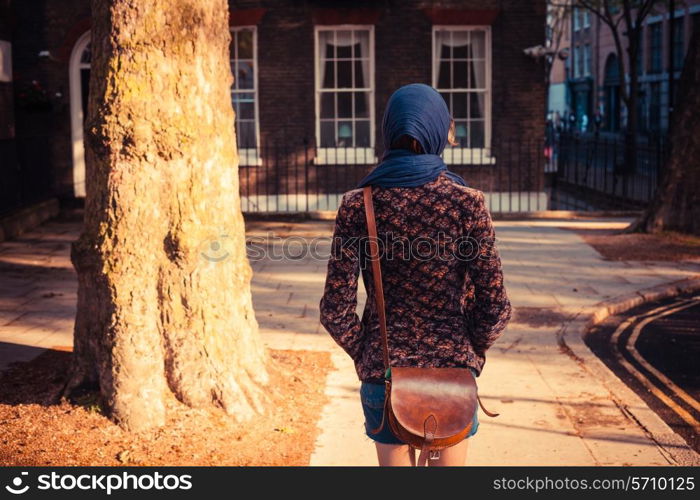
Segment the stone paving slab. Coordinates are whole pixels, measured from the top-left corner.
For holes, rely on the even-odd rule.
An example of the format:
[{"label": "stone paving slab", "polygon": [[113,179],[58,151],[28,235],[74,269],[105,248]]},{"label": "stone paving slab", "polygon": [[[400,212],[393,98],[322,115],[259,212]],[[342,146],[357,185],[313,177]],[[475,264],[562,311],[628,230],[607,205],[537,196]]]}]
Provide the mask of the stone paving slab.
[{"label": "stone paving slab", "polygon": [[[495,223],[503,264],[507,291],[516,311],[539,312],[539,316],[525,315],[525,322],[512,321],[501,338],[488,353],[486,367],[477,381],[485,403],[502,414],[494,420],[482,414],[479,432],[471,439],[468,463],[475,465],[660,465],[676,463],[667,448],[679,445],[673,440],[661,440],[659,444],[620,408],[607,387],[558,346],[559,330],[564,320],[594,309],[598,303],[643,289],[700,274],[699,263],[637,262],[607,262],[577,234],[561,227],[623,227],[630,219],[506,220]],[[332,399],[320,416],[321,433],[311,460],[311,465],[373,465],[376,461],[372,442],[363,435],[363,420],[358,391],[360,385],[350,360],[325,332],[318,320],[318,306],[325,279],[326,261],[307,257],[289,262],[264,260],[253,262],[253,300],[264,343],[271,348],[325,350],[331,352],[335,369],[328,377],[327,392]],[[69,257],[69,243],[78,236],[79,223],[52,220],[18,239],[0,244],[0,371],[11,362],[29,360],[46,348],[71,344],[77,285]],[[264,237],[279,235],[330,236],[332,222],[284,223],[257,221],[249,225],[249,234]],[[645,404],[630,392],[623,403],[631,408]],[[358,312],[366,299],[362,285],[358,297]]]}]

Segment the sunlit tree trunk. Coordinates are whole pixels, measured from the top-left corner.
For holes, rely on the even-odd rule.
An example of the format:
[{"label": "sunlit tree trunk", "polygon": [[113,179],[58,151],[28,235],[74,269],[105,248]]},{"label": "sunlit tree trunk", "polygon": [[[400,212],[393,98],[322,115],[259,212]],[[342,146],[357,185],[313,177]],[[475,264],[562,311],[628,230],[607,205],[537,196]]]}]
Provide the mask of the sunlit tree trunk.
[{"label": "sunlit tree trunk", "polygon": [[228,5],[226,0],[92,0],[92,60],[88,117],[85,124],[87,189],[84,231],[72,247],[72,259],[79,277],[78,306],[75,330],[74,370],[64,393],[68,395],[87,385],[98,387],[113,420],[134,431],[164,424],[166,399],[172,396],[193,407],[219,407],[240,420],[249,418],[262,408],[262,387],[267,381],[264,350],[252,306],[250,289],[251,269],[245,254],[244,225],[239,201],[238,166],[230,92]]}]

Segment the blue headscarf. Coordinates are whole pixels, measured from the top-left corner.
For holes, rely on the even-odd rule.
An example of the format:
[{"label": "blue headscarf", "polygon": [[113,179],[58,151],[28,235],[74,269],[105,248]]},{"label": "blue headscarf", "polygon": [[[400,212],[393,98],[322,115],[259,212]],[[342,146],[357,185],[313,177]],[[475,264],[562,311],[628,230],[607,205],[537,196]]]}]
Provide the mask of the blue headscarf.
[{"label": "blue headscarf", "polygon": [[[463,178],[449,170],[440,156],[447,144],[451,117],[444,99],[434,88],[424,84],[410,84],[397,89],[390,98],[385,111],[382,124],[384,144],[384,153],[381,163],[359,182],[358,187],[373,185],[385,187],[415,187],[433,181],[443,172],[454,181],[462,185],[467,185]],[[391,150],[390,145],[404,134],[416,139],[420,143],[425,154],[417,154],[404,149]]]}]

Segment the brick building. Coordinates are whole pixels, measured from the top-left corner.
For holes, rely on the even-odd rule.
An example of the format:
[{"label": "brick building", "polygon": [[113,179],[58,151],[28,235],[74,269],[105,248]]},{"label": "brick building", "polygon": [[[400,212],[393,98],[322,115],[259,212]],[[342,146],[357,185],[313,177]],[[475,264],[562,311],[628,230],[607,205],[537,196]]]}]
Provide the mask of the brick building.
[{"label": "brick building", "polygon": [[[414,82],[432,83],[445,97],[455,118],[460,145],[445,152],[445,159],[474,186],[486,191],[493,210],[514,211],[546,208],[540,147],[544,132],[545,92],[541,61],[524,56],[523,49],[543,43],[545,19],[545,1],[521,2],[516,0],[406,1],[234,0],[230,2],[231,54],[235,82],[232,90],[241,165],[240,172],[243,210],[296,211],[335,208],[340,193],[351,188],[382,156],[381,117],[389,95],[401,85]],[[30,151],[45,151],[32,160],[48,165],[52,193],[67,201],[85,196],[82,128],[90,66],[90,12],[88,0],[37,0],[33,2],[10,1],[15,86],[36,84],[45,100],[36,105],[15,94],[18,138],[22,137]]]},{"label": "brick building", "polygon": [[[591,13],[583,9],[574,9],[570,14],[563,38],[570,54],[568,59],[555,61],[549,93],[550,97],[549,108],[550,112],[558,111],[560,115],[573,113],[578,130],[593,130],[594,123],[593,117],[598,113],[601,117],[601,129],[603,133],[618,134],[626,125],[626,111],[619,94],[618,86],[621,79],[629,80],[629,75],[620,75],[617,60],[618,56],[611,30]],[[669,107],[671,102],[672,90],[677,84],[693,30],[700,29],[700,0],[676,1],[672,17],[663,2],[643,21],[641,36],[641,48],[638,60],[639,91],[638,110],[638,129],[641,134],[652,136],[664,135],[668,128]],[[626,51],[627,39],[623,34],[622,38],[626,68],[629,68]]]}]

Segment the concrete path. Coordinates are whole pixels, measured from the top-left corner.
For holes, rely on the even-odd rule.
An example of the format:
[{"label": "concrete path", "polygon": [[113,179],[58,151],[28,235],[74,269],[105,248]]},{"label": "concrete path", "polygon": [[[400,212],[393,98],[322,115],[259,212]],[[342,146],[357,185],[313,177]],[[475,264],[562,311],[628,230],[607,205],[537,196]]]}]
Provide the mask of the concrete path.
[{"label": "concrete path", "polygon": [[[680,440],[656,436],[629,417],[624,408],[647,408],[643,401],[630,392],[612,398],[610,389],[559,346],[557,333],[568,319],[594,309],[596,304],[656,285],[700,275],[699,263],[607,262],[575,233],[561,227],[624,227],[625,219],[496,221],[496,232],[503,261],[507,291],[517,313],[502,337],[488,353],[486,365],[478,382],[485,404],[502,415],[494,420],[482,415],[479,433],[470,440],[469,464],[477,465],[670,465],[696,459]],[[358,392],[359,384],[351,362],[323,330],[318,321],[318,305],[323,287],[332,221],[299,223],[254,222],[248,225],[248,237],[267,250],[267,257],[252,262],[254,273],[253,291],[256,314],[267,346],[282,349],[315,349],[331,351],[336,370],[329,375],[327,392],[332,398],[320,417],[321,434],[311,461],[312,465],[375,465],[374,446],[363,434],[363,421]],[[46,347],[71,345],[76,285],[69,257],[69,242],[77,237],[79,223],[52,221],[16,240],[0,244],[0,370],[12,361],[31,359]],[[298,236],[305,237],[317,251],[316,257],[303,249]],[[670,430],[659,419],[657,427]],[[361,289],[359,308],[365,301]]]}]

